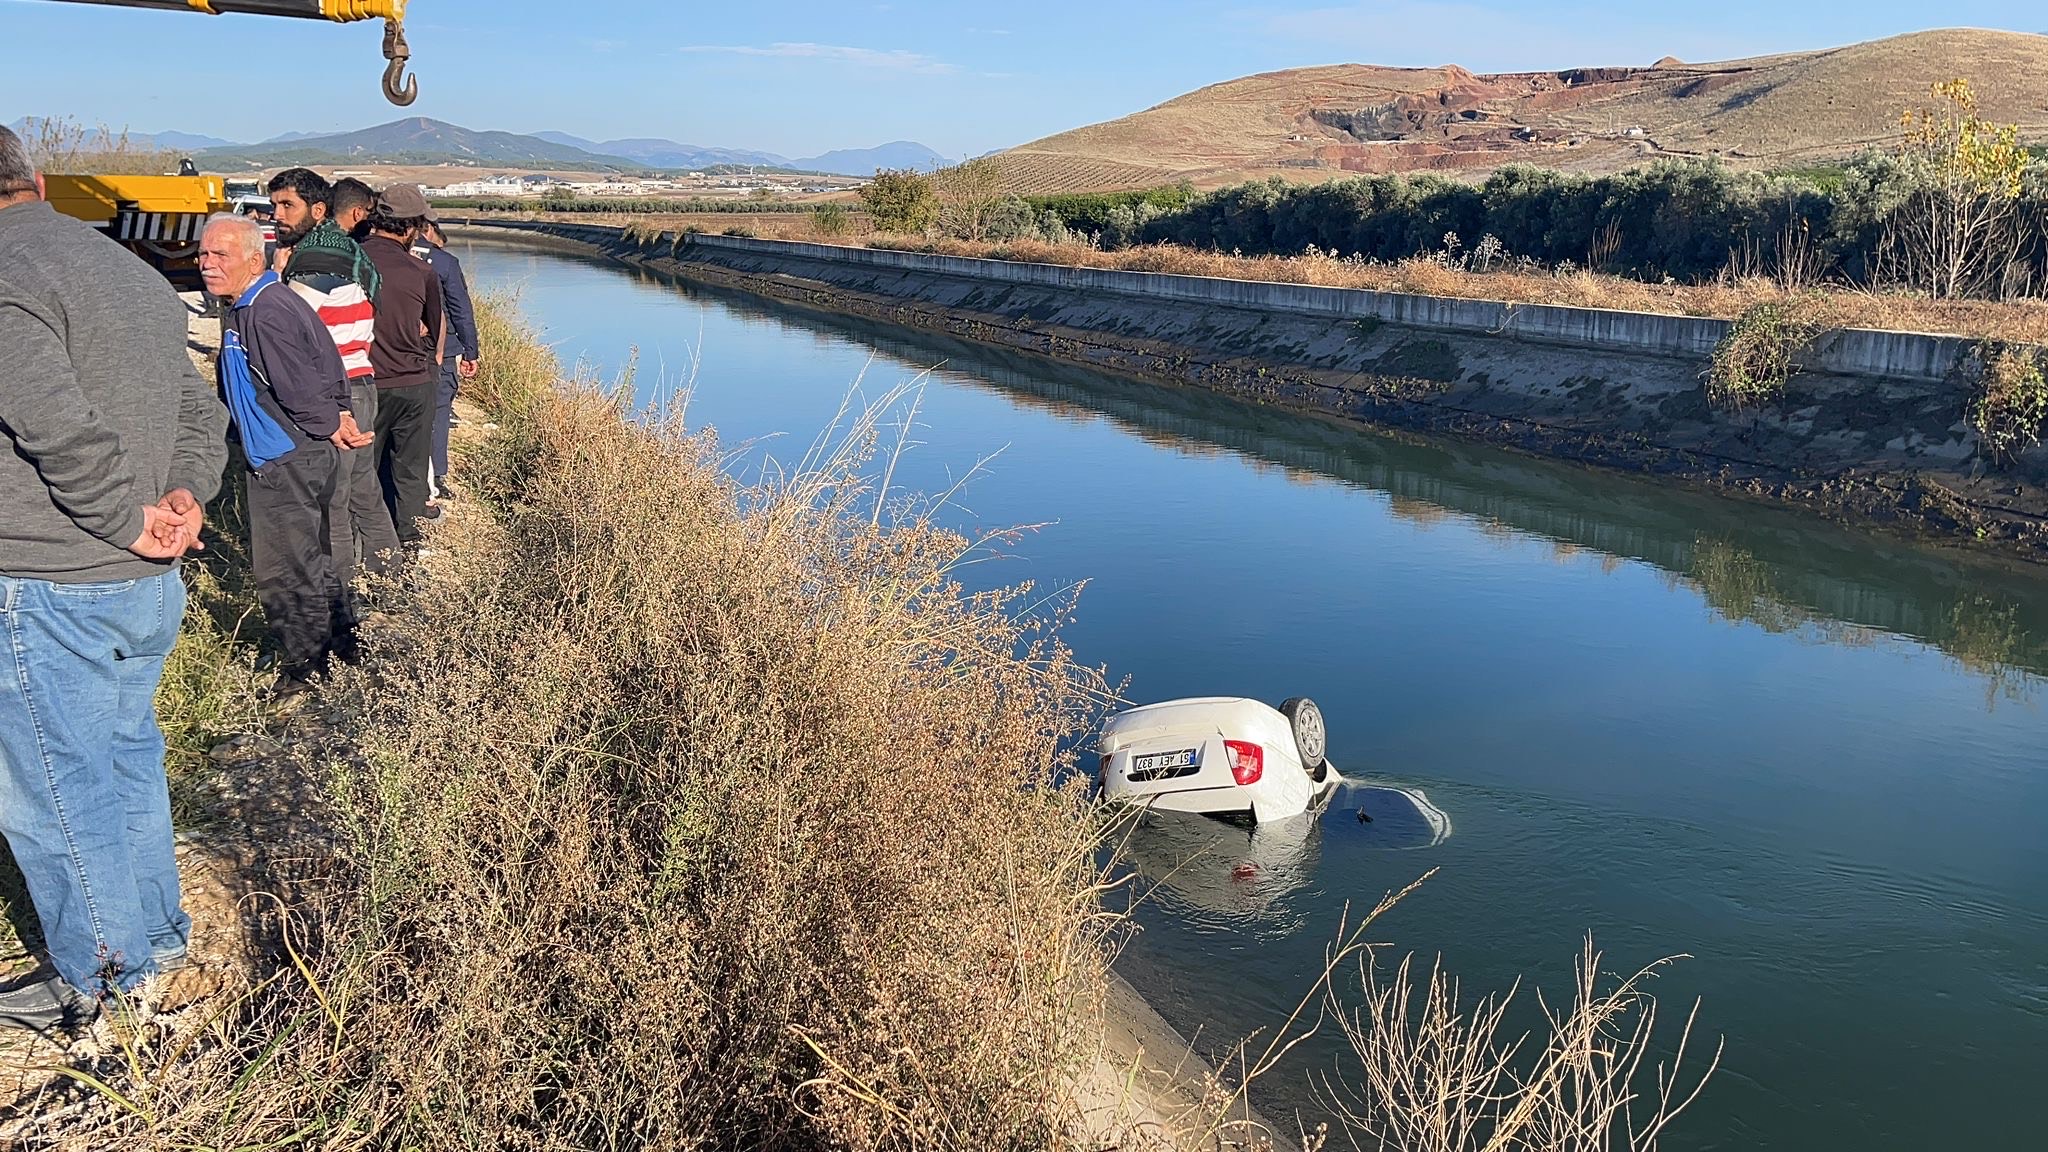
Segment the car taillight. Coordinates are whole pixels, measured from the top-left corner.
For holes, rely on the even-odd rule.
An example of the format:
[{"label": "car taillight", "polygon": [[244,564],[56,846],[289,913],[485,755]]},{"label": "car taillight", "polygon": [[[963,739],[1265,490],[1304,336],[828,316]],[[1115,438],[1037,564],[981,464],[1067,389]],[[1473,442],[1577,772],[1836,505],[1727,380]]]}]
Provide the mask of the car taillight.
[{"label": "car taillight", "polygon": [[1238,785],[1245,786],[1255,783],[1261,778],[1263,770],[1263,750],[1259,744],[1226,739],[1225,746],[1230,761],[1233,777]]},{"label": "car taillight", "polygon": [[1105,753],[1100,755],[1100,766],[1099,773],[1106,776],[1113,759],[1113,754]]}]

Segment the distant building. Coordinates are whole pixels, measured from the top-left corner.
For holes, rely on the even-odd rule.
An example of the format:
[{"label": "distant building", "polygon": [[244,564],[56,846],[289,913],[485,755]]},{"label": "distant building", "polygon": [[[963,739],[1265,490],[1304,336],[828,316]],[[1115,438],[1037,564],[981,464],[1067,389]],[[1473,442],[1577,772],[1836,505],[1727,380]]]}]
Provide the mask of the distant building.
[{"label": "distant building", "polygon": [[536,191],[520,179],[501,175],[478,180],[453,183],[438,189],[426,189],[427,194],[448,197],[514,197],[534,195]]}]

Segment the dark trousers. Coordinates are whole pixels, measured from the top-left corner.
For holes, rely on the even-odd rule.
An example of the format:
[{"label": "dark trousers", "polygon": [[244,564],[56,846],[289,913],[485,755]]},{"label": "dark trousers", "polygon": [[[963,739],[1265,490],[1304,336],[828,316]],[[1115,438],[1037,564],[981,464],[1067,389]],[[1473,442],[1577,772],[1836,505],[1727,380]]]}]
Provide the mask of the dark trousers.
[{"label": "dark trousers", "polygon": [[422,536],[417,521],[424,516],[429,493],[430,448],[439,381],[432,379],[414,386],[381,389],[378,398],[375,449],[378,455],[378,470],[398,541],[407,546],[415,545]]},{"label": "dark trousers", "polygon": [[272,632],[282,647],[282,671],[301,678],[324,670],[335,641],[350,628],[343,590],[329,553],[329,512],[336,480],[337,451],[330,443],[320,441],[300,446],[282,458],[267,463],[247,478],[247,499],[253,574],[259,602]]},{"label": "dark trousers", "polygon": [[442,362],[432,440],[431,459],[437,494],[442,486],[440,482],[449,475],[448,448],[452,423],[453,407],[459,388],[458,359],[450,357]]},{"label": "dark trousers", "polygon": [[[378,476],[376,443],[369,447],[341,452],[333,506],[330,514],[329,549],[339,578],[345,586],[352,584],[359,569],[382,574],[401,549]],[[351,381],[351,410],[360,429],[376,431],[379,395],[372,378],[366,376]]]}]

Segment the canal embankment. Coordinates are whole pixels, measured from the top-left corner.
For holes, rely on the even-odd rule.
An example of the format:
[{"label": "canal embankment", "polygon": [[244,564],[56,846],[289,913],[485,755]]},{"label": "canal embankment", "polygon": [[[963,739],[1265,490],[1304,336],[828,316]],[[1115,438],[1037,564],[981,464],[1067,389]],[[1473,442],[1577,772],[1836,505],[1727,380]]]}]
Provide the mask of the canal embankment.
[{"label": "canal embankment", "polygon": [[[484,370],[468,386],[455,450],[462,483],[403,582],[374,582],[362,667],[335,671],[314,699],[258,710],[260,617],[244,597],[247,545],[234,476],[209,513],[209,549],[159,707],[182,785],[180,861],[210,995],[105,1021],[75,1046],[0,1047],[0,1130],[58,1148],[283,1143],[314,1127],[350,1129],[375,1146],[449,1147],[530,1139],[554,1146],[820,1148],[1288,1147],[1108,965],[1116,922],[1101,900],[1096,809],[1058,776],[1059,748],[1088,724],[1105,696],[1100,674],[1078,665],[1010,598],[962,597],[946,573],[967,542],[923,520],[878,522],[863,474],[867,424],[781,486],[742,489],[723,473],[713,440],[674,423],[634,421],[616,396],[559,379],[554,354],[505,309],[480,307]],[[902,787],[905,766],[955,782],[957,791]],[[194,316],[195,359],[218,347],[217,322]],[[229,634],[212,617],[242,613]]]},{"label": "canal embankment", "polygon": [[1826,331],[1803,348],[1780,400],[1752,411],[1726,412],[1709,405],[1704,384],[1712,354],[1732,324],[1721,319],[975,259],[897,251],[543,222],[494,222],[471,233],[611,259],[817,311],[860,317],[1024,351],[1121,375],[1203,389],[1319,415],[1500,444],[1542,455],[1655,476],[2043,559],[2048,557],[2048,447],[1996,462],[1981,448],[1966,413],[1992,347],[1963,337],[1855,329]]}]

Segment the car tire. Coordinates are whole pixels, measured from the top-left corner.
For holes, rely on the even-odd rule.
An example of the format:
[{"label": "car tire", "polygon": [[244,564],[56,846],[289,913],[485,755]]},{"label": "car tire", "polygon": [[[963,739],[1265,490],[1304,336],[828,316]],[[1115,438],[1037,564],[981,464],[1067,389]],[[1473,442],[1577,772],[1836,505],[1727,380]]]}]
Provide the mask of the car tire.
[{"label": "car tire", "polygon": [[1327,732],[1319,707],[1308,697],[1287,698],[1278,709],[1288,719],[1302,767],[1315,781],[1320,782],[1325,778],[1327,769]]}]

